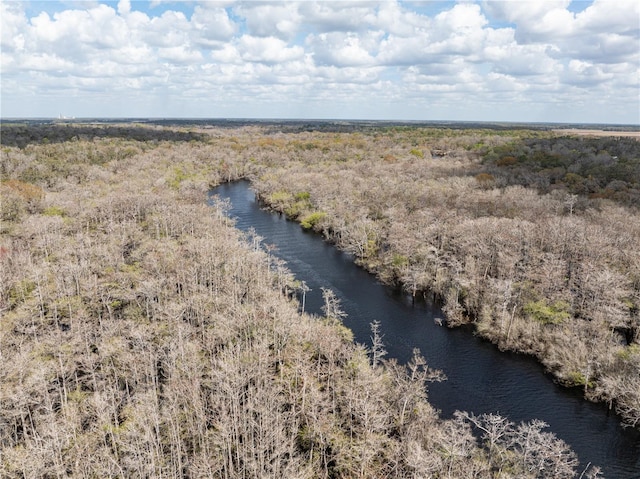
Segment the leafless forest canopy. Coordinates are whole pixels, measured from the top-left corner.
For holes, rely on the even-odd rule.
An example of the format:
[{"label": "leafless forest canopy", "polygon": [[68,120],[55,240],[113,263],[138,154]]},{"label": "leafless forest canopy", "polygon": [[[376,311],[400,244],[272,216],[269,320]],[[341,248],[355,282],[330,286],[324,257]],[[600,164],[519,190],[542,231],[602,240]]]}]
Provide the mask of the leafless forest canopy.
[{"label": "leafless forest canopy", "polygon": [[[534,354],[563,384],[582,387],[587,398],[610,402],[630,426],[640,425],[640,222],[638,218],[640,143],[631,138],[576,138],[543,131],[392,127],[323,131],[256,125],[226,127],[123,125],[7,125],[2,125],[0,279],[0,469],[1,477],[345,477],[575,477],[576,456],[539,421],[517,425],[495,414],[478,416],[459,411],[452,420],[442,420],[428,403],[426,383],[441,378],[426,366],[418,352],[407,366],[383,360],[379,341],[369,350],[356,344],[341,323],[340,304],[326,291],[325,317],[302,315],[291,292],[300,286],[279,261],[233,228],[223,205],[205,206],[206,190],[218,183],[248,177],[265,203],[321,233],[386,282],[400,285],[413,294],[434,294],[444,303],[449,326],[471,321],[479,333],[502,348]],[[597,477],[597,467],[584,476]]]}]

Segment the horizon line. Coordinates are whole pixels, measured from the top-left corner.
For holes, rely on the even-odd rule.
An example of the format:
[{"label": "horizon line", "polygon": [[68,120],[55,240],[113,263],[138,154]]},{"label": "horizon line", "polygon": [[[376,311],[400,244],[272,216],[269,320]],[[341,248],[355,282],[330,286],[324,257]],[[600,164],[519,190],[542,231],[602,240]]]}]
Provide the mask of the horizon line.
[{"label": "horizon line", "polygon": [[284,122],[288,123],[295,122],[324,122],[365,123],[417,124],[498,124],[521,125],[546,125],[569,126],[580,125],[603,126],[619,126],[636,128],[640,129],[640,123],[573,122],[551,121],[494,120],[432,120],[398,119],[330,118],[298,118],[258,117],[169,117],[165,117],[107,116],[103,117],[97,116],[76,117],[54,116],[4,117],[0,116],[0,122],[19,121],[42,121],[78,123],[85,121],[121,121],[125,122],[140,121],[194,121],[201,122],[205,121],[218,122],[222,121],[235,122]]}]

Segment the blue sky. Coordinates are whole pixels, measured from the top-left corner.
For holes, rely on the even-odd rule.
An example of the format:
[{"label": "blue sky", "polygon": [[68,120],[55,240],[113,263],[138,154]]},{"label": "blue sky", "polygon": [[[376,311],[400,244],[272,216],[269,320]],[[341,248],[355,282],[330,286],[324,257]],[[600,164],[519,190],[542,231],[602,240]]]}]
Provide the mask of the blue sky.
[{"label": "blue sky", "polygon": [[171,117],[194,118],[302,118],[620,123],[640,124],[640,8],[636,0],[438,1],[197,1],[3,1],[1,7],[1,117]]}]

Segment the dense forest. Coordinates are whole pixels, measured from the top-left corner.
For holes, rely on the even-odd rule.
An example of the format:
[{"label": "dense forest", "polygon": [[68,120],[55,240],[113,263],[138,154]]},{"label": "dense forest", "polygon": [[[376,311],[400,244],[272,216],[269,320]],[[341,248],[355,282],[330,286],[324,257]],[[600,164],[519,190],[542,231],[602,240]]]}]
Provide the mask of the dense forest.
[{"label": "dense forest", "polygon": [[535,355],[562,385],[582,387],[587,398],[610,403],[622,415],[626,424],[640,427],[640,142],[633,138],[573,138],[542,131],[490,131],[390,128],[383,132],[357,135],[309,135],[284,143],[272,138],[271,153],[264,146],[254,153],[266,167],[259,172],[254,184],[265,203],[323,234],[386,282],[400,284],[412,294],[433,294],[443,302],[450,326],[472,321],[478,333],[502,348]]},{"label": "dense forest", "polygon": [[[534,354],[565,384],[582,386],[589,398],[610,401],[630,424],[638,426],[640,380],[639,293],[638,144],[630,140],[560,139],[548,132],[386,128],[352,132],[284,131],[258,125],[229,128],[199,128],[140,125],[3,125],[1,158],[0,321],[0,476],[5,477],[326,477],[501,477],[576,477],[577,457],[539,421],[516,424],[496,414],[476,416],[461,411],[444,421],[428,403],[428,382],[443,379],[427,366],[417,350],[409,365],[381,359],[384,346],[376,339],[370,349],[354,343],[350,331],[342,326],[340,305],[327,290],[323,318],[302,314],[294,296],[295,278],[254,239],[236,231],[222,204],[206,206],[206,190],[220,182],[249,177],[265,203],[323,234],[383,280],[401,285],[412,294],[434,294],[443,301],[450,325],[473,321],[479,333],[505,348]],[[561,156],[552,168],[542,156]],[[569,160],[559,149],[578,152]],[[596,467],[582,477],[598,477]],[[587,180],[582,187],[573,175]]]}]

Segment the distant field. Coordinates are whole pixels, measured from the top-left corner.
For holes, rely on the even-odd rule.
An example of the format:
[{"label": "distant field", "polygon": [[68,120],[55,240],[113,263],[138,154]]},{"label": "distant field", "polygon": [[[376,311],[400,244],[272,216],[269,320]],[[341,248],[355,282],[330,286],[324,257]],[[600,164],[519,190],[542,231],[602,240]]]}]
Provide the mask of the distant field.
[{"label": "distant field", "polygon": [[615,131],[592,129],[554,129],[553,131],[558,133],[565,134],[572,134],[584,136],[609,137],[632,137],[640,139],[640,131]]}]

